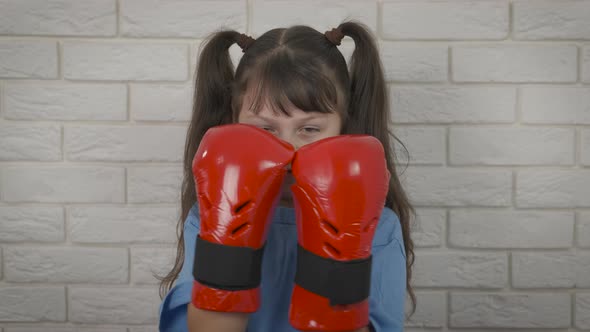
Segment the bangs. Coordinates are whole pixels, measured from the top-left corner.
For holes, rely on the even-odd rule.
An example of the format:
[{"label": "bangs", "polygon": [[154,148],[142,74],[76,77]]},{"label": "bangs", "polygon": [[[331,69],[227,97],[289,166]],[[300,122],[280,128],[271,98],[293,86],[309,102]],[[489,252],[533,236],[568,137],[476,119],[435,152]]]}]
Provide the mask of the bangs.
[{"label": "bangs", "polygon": [[287,52],[278,52],[259,65],[249,79],[246,94],[252,97],[249,110],[257,114],[264,106],[268,106],[273,112],[279,112],[289,116],[289,110],[294,107],[306,112],[315,112],[326,113],[337,112],[339,103],[338,90],[333,81],[322,66],[312,59],[297,59],[289,56]]}]

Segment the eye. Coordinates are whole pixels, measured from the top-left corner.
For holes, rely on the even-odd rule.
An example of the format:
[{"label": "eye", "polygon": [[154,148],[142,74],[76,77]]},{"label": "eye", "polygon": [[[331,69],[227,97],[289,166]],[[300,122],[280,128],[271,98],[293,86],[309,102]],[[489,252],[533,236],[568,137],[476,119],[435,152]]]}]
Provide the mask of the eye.
[{"label": "eye", "polygon": [[260,126],[258,127],[264,130],[269,132],[274,133],[274,129],[272,127],[266,126]]},{"label": "eye", "polygon": [[315,134],[320,132],[320,129],[316,127],[306,126],[301,129],[303,133],[308,134]]}]

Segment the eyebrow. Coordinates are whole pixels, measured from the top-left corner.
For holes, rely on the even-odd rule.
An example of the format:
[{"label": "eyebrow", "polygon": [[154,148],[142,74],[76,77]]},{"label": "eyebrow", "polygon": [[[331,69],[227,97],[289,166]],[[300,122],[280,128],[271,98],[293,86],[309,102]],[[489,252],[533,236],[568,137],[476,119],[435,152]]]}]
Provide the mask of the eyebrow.
[{"label": "eyebrow", "polygon": [[[323,113],[319,113],[321,114],[313,115],[309,115],[295,120],[298,121],[303,122],[309,120],[311,120],[317,118],[323,117]],[[253,114],[252,112],[251,116],[253,117],[257,117],[270,122],[274,122],[275,121],[274,118],[271,118],[259,115],[260,114]]]}]

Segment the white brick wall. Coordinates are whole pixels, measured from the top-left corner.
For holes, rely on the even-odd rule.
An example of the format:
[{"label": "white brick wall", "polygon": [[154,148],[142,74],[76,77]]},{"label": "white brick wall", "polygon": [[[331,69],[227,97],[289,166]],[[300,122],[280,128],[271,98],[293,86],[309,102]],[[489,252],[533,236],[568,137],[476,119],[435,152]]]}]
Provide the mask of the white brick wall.
[{"label": "white brick wall", "polygon": [[[537,86],[524,86],[520,89],[521,105],[521,122],[529,124],[564,124],[573,125],[578,124],[585,125],[590,124],[590,113],[589,109],[590,101],[590,88],[584,87]],[[558,112],[554,111],[559,108]]]},{"label": "white brick wall", "polygon": [[590,32],[590,21],[587,16],[590,9],[590,4],[586,1],[572,0],[574,1],[566,0],[558,4],[547,1],[539,3],[535,3],[530,1],[515,1],[513,5],[514,29],[514,35],[515,39],[527,39],[531,40],[552,39],[587,39]]},{"label": "white brick wall", "polygon": [[213,30],[218,28],[220,24],[232,29],[245,30],[247,21],[246,3],[242,1],[202,1],[197,2],[177,1],[164,2],[155,0],[126,0],[120,2],[120,30],[122,36],[131,37],[177,37],[204,38]]},{"label": "white brick wall", "polygon": [[[347,17],[363,20],[378,34],[380,51],[390,94],[395,133],[410,151],[408,169],[402,147],[396,144],[402,181],[419,214],[412,227],[417,254],[413,281],[418,299],[417,312],[406,324],[410,332],[441,331],[479,332],[484,331],[590,331],[590,0],[277,0],[171,1],[137,0],[0,0],[0,332],[153,332],[157,330],[157,281],[152,275],[165,272],[173,262],[183,146],[192,103],[192,78],[200,43],[207,34],[225,26],[257,36],[274,27],[307,23],[323,32]],[[348,58],[354,45],[347,37],[340,48]],[[242,54],[237,46],[230,50],[235,62]]]},{"label": "white brick wall", "polygon": [[128,281],[128,257],[127,250],[122,248],[74,248],[52,247],[5,247],[3,253],[5,270],[4,275],[6,281],[18,283],[25,282],[58,282],[81,283],[87,282],[98,283],[123,283]]},{"label": "white brick wall", "polygon": [[[401,39],[453,39],[457,40],[482,39],[502,39],[507,36],[509,24],[509,2],[503,1],[468,2],[464,1],[431,2],[425,1],[393,1],[384,3],[382,8],[383,34],[384,38]],[[425,22],[422,24],[415,24],[418,22]]]},{"label": "white brick wall", "polygon": [[[5,78],[29,78],[52,79],[58,78],[58,48],[56,42],[45,40],[21,40],[0,40],[0,77]],[[3,18],[7,16],[3,14]]]},{"label": "white brick wall", "polygon": [[122,121],[127,120],[127,90],[125,84],[106,84],[62,83],[51,84],[45,83],[41,84],[27,83],[6,82],[4,86],[4,96],[5,118],[13,120],[105,120]]},{"label": "white brick wall", "polygon": [[0,23],[0,29],[4,34],[21,35],[49,35],[84,36],[114,36],[116,32],[117,13],[115,0],[86,0],[73,2],[66,0],[30,0],[22,2],[10,1],[1,1],[0,10],[4,15]]},{"label": "white brick wall", "polygon": [[143,286],[125,287],[113,287],[99,286],[91,287],[73,286],[69,287],[68,298],[69,308],[68,317],[70,321],[77,323],[83,323],[98,324],[108,322],[112,324],[152,324],[157,323],[158,309],[159,303],[153,299],[158,299],[156,287],[147,288]]},{"label": "white brick wall", "polygon": [[455,292],[450,295],[450,320],[449,325],[453,327],[486,327],[509,328],[568,328],[571,323],[571,296],[567,293],[543,293],[533,294],[513,293],[509,294],[493,293],[473,293]]},{"label": "white brick wall", "polygon": [[459,45],[452,48],[452,79],[457,82],[575,82],[578,76],[577,63],[578,48],[573,45],[560,45],[498,44],[496,45]]},{"label": "white brick wall", "polygon": [[416,43],[390,42],[381,42],[380,49],[386,80],[390,82],[443,82],[448,80],[448,46],[434,43],[430,44]]}]

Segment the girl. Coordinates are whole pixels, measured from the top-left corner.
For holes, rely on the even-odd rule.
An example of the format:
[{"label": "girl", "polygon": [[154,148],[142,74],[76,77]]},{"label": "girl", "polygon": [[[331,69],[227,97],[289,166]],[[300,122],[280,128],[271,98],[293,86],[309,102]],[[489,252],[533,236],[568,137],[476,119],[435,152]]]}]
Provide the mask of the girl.
[{"label": "girl", "polygon": [[[391,135],[386,85],[375,41],[367,28],[362,24],[349,21],[324,34],[306,26],[270,30],[255,40],[236,31],[222,31],[211,35],[201,53],[196,78],[193,113],[188,132],[184,160],[184,179],[182,187],[182,214],[178,224],[179,240],[176,262],[171,272],[161,280],[161,296],[165,296],[160,307],[160,331],[296,331],[290,323],[289,311],[299,252],[295,211],[290,190],[295,178],[289,171],[284,178],[279,205],[273,212],[264,249],[260,281],[260,304],[249,305],[251,310],[199,309],[195,307],[194,278],[195,243],[202,228],[197,201],[193,171],[193,158],[198,150],[202,153],[205,144],[226,144],[235,132],[227,135],[225,141],[210,143],[213,139],[204,135],[210,128],[231,123],[242,123],[260,128],[288,143],[299,153],[302,147],[320,143],[345,134],[363,134],[375,137],[382,145],[390,177],[384,192],[382,208],[373,239],[369,245],[372,257],[368,303],[369,317],[367,326],[348,328],[357,331],[403,331],[405,297],[407,292],[415,308],[415,299],[410,285],[411,269],[413,262],[413,244],[410,238],[409,221],[414,212],[397,176],[390,140]],[[250,154],[257,154],[256,150],[281,145],[260,134],[250,132],[248,137],[262,137],[243,140],[236,133],[234,147],[250,142],[253,148]],[[337,47],[344,36],[350,37],[356,42],[349,68]],[[234,73],[228,49],[237,42],[244,53]]]}]

